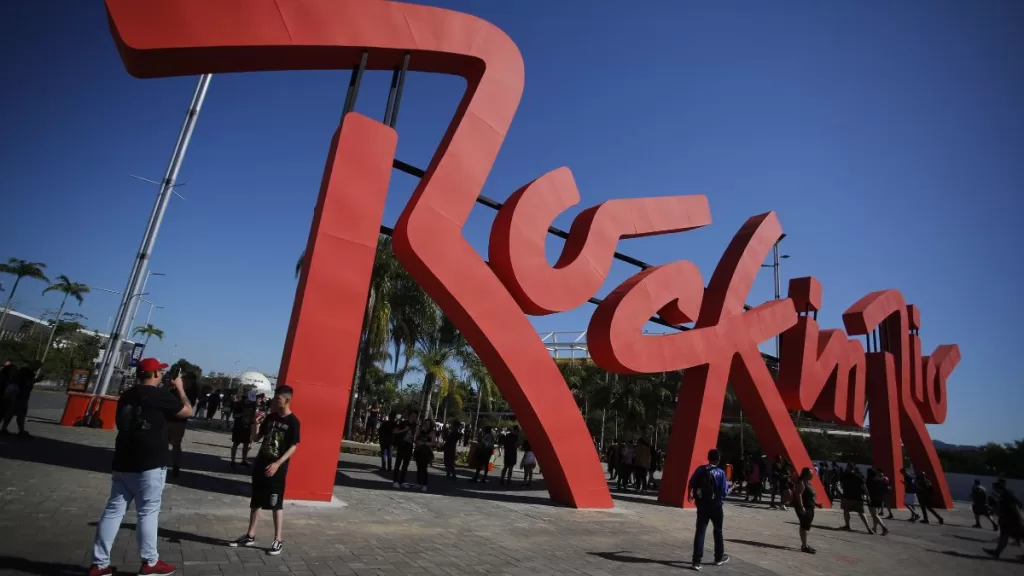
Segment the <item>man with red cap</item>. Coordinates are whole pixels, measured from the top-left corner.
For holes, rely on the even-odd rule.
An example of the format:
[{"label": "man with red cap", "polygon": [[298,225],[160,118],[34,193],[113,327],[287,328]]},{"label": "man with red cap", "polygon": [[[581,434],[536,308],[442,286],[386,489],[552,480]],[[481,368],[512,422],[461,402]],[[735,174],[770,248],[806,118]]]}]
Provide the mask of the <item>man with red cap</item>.
[{"label": "man with red cap", "polygon": [[93,560],[89,576],[101,576],[115,573],[116,569],[110,565],[110,553],[128,505],[134,500],[137,514],[137,532],[140,557],[143,561],[138,575],[169,575],[175,573],[175,567],[160,560],[157,549],[158,521],[169,458],[168,443],[168,421],[176,417],[186,418],[194,414],[179,375],[172,381],[176,394],[172,395],[160,388],[162,373],[169,366],[153,358],[145,358],[137,366],[137,384],[123,393],[118,400],[116,420],[118,432],[115,443],[111,491],[106,507],[98,524],[93,549]]}]

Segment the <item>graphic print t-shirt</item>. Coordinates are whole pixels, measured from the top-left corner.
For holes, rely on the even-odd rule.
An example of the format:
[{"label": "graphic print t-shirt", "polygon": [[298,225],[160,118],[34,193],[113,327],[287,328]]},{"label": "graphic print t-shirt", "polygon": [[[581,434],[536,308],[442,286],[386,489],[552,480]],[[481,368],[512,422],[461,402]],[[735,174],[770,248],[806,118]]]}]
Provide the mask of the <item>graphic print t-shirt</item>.
[{"label": "graphic print t-shirt", "polygon": [[112,469],[119,472],[139,472],[168,466],[168,420],[172,420],[184,405],[179,398],[170,394],[164,389],[157,387],[138,385],[126,391],[118,400],[116,422],[118,432],[115,443],[115,451]]},{"label": "graphic print t-shirt", "polygon": [[[260,426],[260,436],[264,439],[256,460],[261,463],[253,469],[262,474],[262,468],[275,461],[289,449],[300,442],[300,424],[298,418],[293,414],[282,416],[272,412],[267,415]],[[281,465],[274,478],[282,478],[286,475],[290,461],[290,459]]]}]

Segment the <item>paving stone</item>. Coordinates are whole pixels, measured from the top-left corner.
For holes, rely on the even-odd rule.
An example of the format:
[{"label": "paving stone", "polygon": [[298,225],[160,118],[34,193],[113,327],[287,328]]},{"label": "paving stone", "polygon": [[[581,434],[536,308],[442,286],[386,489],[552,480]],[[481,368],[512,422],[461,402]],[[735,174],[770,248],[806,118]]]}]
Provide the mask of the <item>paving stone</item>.
[{"label": "paving stone", "polygon": [[[674,574],[689,567],[695,513],[657,505],[654,496],[615,493],[615,511],[578,511],[550,504],[546,491],[467,483],[463,471],[458,482],[447,481],[440,470],[432,470],[429,493],[391,489],[390,476],[377,473],[377,458],[342,454],[335,497],[344,507],[285,506],[285,554],[270,558],[262,549],[227,549],[226,543],[244,531],[248,513],[248,474],[228,467],[229,438],[225,432],[190,426],[185,442],[185,466],[179,479],[169,479],[160,520],[160,557],[178,565],[186,576],[222,576],[299,574],[316,576],[504,574],[538,576],[544,574],[606,576]],[[37,390],[28,422],[35,439],[0,438],[0,569],[0,574],[74,574],[87,565],[96,524],[110,489],[109,472],[114,434],[103,431],[55,426],[64,396]],[[946,526],[924,526],[898,520],[889,522],[889,537],[835,531],[842,521],[839,511],[820,510],[810,540],[820,553],[811,556],[800,553],[795,514],[732,501],[726,507],[725,546],[733,560],[714,574],[837,576],[885,572],[925,576],[949,574],[1021,575],[1024,567],[1014,560],[1024,549],[1011,547],[1003,561],[990,561],[981,549],[994,543],[994,532],[969,528],[973,521],[967,505],[948,513]],[[119,566],[132,571],[139,564],[134,531],[134,510],[129,510],[111,555]],[[270,545],[273,527],[269,515],[263,515],[257,534],[261,546]],[[713,555],[710,532],[704,559]]]}]

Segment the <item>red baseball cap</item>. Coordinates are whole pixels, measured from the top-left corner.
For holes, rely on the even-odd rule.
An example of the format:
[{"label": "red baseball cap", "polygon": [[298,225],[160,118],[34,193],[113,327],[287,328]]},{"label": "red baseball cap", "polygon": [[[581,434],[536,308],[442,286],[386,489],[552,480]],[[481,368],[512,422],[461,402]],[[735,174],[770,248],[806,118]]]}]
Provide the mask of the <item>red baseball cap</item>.
[{"label": "red baseball cap", "polygon": [[158,360],[154,358],[145,358],[139,362],[137,366],[138,370],[146,372],[153,372],[166,369],[169,365]]}]

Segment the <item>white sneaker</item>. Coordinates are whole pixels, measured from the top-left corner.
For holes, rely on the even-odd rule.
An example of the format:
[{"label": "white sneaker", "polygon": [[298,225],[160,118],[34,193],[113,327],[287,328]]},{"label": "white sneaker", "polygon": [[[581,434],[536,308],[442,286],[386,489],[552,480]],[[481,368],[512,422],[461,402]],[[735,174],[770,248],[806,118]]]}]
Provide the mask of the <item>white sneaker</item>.
[{"label": "white sneaker", "polygon": [[271,545],[271,547],[267,550],[267,554],[272,556],[276,556],[281,554],[283,550],[283,543],[278,540],[274,540]]}]

